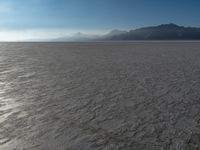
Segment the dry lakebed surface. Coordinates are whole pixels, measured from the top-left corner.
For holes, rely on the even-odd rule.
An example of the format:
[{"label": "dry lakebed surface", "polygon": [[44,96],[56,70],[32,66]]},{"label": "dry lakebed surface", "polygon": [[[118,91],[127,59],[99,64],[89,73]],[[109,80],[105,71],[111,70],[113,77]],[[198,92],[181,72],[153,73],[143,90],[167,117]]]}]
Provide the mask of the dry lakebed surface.
[{"label": "dry lakebed surface", "polygon": [[0,150],[200,150],[200,42],[196,41],[180,41],[122,42],[64,43],[0,43]]}]

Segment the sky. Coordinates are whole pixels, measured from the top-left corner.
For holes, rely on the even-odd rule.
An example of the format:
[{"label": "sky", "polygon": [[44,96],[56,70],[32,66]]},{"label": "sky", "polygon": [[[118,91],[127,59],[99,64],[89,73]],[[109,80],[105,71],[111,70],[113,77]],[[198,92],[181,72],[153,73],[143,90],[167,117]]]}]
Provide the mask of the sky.
[{"label": "sky", "polygon": [[168,23],[175,23],[180,25],[200,27],[200,0],[0,0],[0,41],[11,41],[29,39],[44,39],[71,35],[77,32],[81,32],[91,34],[104,34],[113,29],[120,29],[125,30],[134,29],[139,27],[156,25]]}]

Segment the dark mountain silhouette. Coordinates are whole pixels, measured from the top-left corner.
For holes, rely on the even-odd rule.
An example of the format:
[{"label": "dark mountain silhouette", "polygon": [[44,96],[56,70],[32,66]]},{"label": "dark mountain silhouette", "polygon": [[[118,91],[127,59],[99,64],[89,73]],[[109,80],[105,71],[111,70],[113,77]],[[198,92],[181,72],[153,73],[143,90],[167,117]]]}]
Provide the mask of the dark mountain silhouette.
[{"label": "dark mountain silhouette", "polygon": [[171,23],[169,24],[163,24],[158,26],[146,27],[128,31],[116,30],[118,29],[113,30],[107,34],[103,35],[104,36],[98,35],[94,35],[79,33],[74,34],[70,36],[66,36],[58,38],[51,40],[52,41],[59,41],[63,42],[68,41],[80,41],[84,42],[95,41],[100,41],[119,40],[167,40],[200,40],[200,28],[194,27],[187,27],[181,26]]},{"label": "dark mountain silhouette", "polygon": [[146,27],[133,30],[119,34],[113,35],[105,36],[104,40],[200,40],[200,28],[190,27],[179,26],[175,24],[171,23],[172,24],[163,24],[158,26]]}]

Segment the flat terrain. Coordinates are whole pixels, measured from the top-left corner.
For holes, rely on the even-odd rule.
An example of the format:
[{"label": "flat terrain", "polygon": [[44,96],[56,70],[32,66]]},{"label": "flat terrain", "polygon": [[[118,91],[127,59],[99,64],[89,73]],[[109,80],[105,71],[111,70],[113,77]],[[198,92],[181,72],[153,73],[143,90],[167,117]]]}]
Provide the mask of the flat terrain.
[{"label": "flat terrain", "polygon": [[200,42],[126,42],[72,43],[0,43],[0,150],[200,150]]}]

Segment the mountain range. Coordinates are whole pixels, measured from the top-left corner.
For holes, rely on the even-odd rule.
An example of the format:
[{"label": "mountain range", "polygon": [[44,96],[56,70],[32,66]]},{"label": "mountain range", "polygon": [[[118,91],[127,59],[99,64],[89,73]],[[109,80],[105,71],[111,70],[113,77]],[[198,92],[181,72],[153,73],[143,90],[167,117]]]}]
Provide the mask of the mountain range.
[{"label": "mountain range", "polygon": [[156,26],[146,27],[135,29],[136,30],[124,31],[118,30],[116,29],[112,31],[107,34],[102,36],[96,35],[90,35],[79,33],[78,33],[71,37],[62,37],[54,40],[57,41],[101,41],[124,40],[200,40],[200,28],[194,27],[187,27],[181,26],[171,23],[169,24],[164,24]]}]

